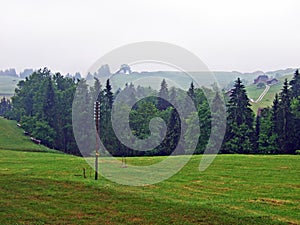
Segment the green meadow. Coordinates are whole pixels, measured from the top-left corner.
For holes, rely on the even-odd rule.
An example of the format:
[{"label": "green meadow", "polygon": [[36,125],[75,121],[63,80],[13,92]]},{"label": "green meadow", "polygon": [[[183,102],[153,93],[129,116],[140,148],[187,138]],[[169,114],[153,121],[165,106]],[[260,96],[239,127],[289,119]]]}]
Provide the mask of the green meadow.
[{"label": "green meadow", "polygon": [[[218,155],[209,168],[203,172],[198,171],[201,156],[193,156],[187,165],[175,175],[169,179],[157,184],[138,187],[120,185],[100,176],[99,180],[95,181],[92,170],[83,158],[62,154],[31,143],[14,122],[0,119],[0,224],[300,224],[300,157],[296,155],[274,155],[270,156],[262,155]],[[147,165],[161,161],[163,157],[133,157],[127,159],[128,168],[132,165]],[[86,178],[83,177],[83,168],[86,168]]]}]

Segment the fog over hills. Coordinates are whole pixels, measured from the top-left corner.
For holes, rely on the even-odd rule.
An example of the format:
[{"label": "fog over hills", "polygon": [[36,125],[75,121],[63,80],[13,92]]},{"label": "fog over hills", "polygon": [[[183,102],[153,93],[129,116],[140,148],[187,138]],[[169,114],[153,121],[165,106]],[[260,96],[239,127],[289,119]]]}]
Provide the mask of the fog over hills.
[{"label": "fog over hills", "polygon": [[[130,73],[119,73],[111,74],[108,66],[104,65],[94,75],[88,74],[87,76],[83,76],[79,73],[71,74],[64,74],[62,75],[78,79],[84,77],[88,80],[93,80],[93,77],[102,78],[110,77],[115,90],[119,88],[124,88],[126,83],[132,83],[137,86],[150,86],[155,89],[159,88],[161,80],[165,78],[169,86],[176,86],[183,89],[187,89],[193,79],[196,87],[206,86],[210,86],[215,83],[217,83],[221,89],[229,89],[233,83],[233,81],[239,77],[242,79],[245,85],[252,84],[254,79],[258,76],[264,74],[269,75],[267,76],[277,78],[295,73],[296,68],[290,68],[264,72],[262,71],[257,71],[250,73],[243,73],[236,71],[213,71],[212,73],[206,72],[190,72],[186,73],[177,71],[153,71],[149,72],[145,71],[140,72],[130,71]],[[0,70],[0,96],[12,96],[19,80],[24,79],[36,70],[32,69],[26,69],[18,73],[13,67],[9,69],[4,69]],[[54,73],[58,71],[51,71]]]}]

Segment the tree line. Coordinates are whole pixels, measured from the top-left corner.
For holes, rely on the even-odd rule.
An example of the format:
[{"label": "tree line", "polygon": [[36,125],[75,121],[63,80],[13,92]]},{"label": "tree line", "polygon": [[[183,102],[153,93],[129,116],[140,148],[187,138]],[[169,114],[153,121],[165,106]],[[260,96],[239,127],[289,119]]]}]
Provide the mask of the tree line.
[{"label": "tree line", "polygon": [[294,154],[300,147],[299,135],[300,135],[300,106],[299,102],[300,98],[300,81],[299,70],[295,71],[293,79],[289,82],[285,79],[281,92],[275,96],[272,107],[265,108],[258,111],[256,118],[250,108],[249,98],[248,98],[244,87],[239,78],[235,83],[234,87],[231,92],[227,108],[227,129],[224,142],[221,151],[223,153],[240,153],[263,154]]},{"label": "tree line", "polygon": [[[208,145],[208,139],[216,134],[212,126],[218,116],[212,117],[208,98],[212,99],[214,107],[221,107],[222,94],[208,88],[195,88],[192,82],[188,91],[184,91],[174,87],[169,88],[165,80],[163,80],[159,91],[144,87],[127,84],[124,88],[114,91],[109,79],[105,84],[100,83],[99,79],[95,78],[93,84],[89,85],[85,79],[81,80],[63,76],[59,73],[53,74],[46,68],[34,72],[23,81],[19,82],[11,101],[2,98],[0,105],[0,114],[20,122],[23,128],[36,138],[40,139],[46,146],[60,150],[66,153],[77,155],[89,155],[94,153],[95,147],[95,135],[91,129],[94,125],[93,116],[93,103],[98,100],[100,104],[100,131],[99,135],[102,143],[111,154],[117,156],[167,155],[171,154],[179,143],[180,136],[184,139],[184,144],[178,154],[190,154],[190,147],[194,141],[192,133],[201,130],[194,154],[202,154]],[[272,107],[259,110],[256,117],[250,107],[250,103],[244,86],[239,78],[235,82],[234,86],[229,96],[225,96],[226,101],[227,123],[218,126],[226,126],[226,131],[220,152],[225,153],[258,154],[294,154],[296,150],[300,148],[300,76],[297,69],[291,82],[285,80],[282,90],[274,99]],[[123,144],[117,137],[113,129],[111,118],[114,101],[121,91],[127,93],[127,97],[121,100],[128,104],[119,105],[119,111],[126,110],[130,111],[129,116],[129,123],[132,134],[145,141],[151,134],[149,124],[152,119],[158,117],[163,119],[166,125],[166,135],[157,147],[148,151],[137,151]],[[192,100],[195,106],[196,112],[188,112],[186,95]],[[85,143],[80,152],[73,133],[73,128],[79,129],[80,133],[76,138],[77,142]],[[72,105],[75,110],[80,122],[76,124],[72,124]],[[182,111],[186,114],[183,120],[179,115],[178,111]],[[161,123],[155,124],[154,129],[161,130]],[[141,96],[152,94],[152,96],[137,101]],[[75,98],[75,92],[80,94],[81,98]],[[128,105],[133,105],[130,109]]]}]

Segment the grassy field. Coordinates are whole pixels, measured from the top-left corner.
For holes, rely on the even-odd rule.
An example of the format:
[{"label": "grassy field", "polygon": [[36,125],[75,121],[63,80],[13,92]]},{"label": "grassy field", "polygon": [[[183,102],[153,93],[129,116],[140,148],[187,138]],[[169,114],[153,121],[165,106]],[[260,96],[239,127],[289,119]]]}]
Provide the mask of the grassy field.
[{"label": "grassy field", "polygon": [[[112,182],[102,177],[97,182],[93,178],[93,173],[83,158],[63,154],[21,151],[23,143],[27,150],[33,149],[26,140],[21,141],[10,135],[3,136],[6,130],[15,130],[15,123],[1,120],[0,128],[6,125],[5,129],[0,130],[0,224],[300,224],[300,183],[299,179],[300,169],[300,157],[288,155],[277,156],[229,155],[219,155],[210,167],[205,172],[199,172],[198,168],[201,156],[193,156],[189,163],[179,172],[171,178],[158,184],[140,187],[124,186]],[[127,160],[128,165],[143,165],[160,161],[163,157],[134,157]],[[82,173],[83,168],[86,168],[88,177],[84,179]],[[14,147],[8,144],[9,141],[18,143]],[[19,151],[3,150],[8,147]]]},{"label": "grassy field", "polygon": [[[293,75],[288,75],[279,78],[279,83],[275,85],[272,85],[267,93],[261,101],[257,103],[251,103],[251,107],[254,112],[257,113],[258,108],[262,108],[271,107],[273,103],[274,97],[275,99],[275,94],[280,92],[282,88],[284,80],[285,79],[287,78],[289,82],[292,79]],[[246,86],[247,93],[249,98],[251,98],[254,100],[256,100],[260,95],[263,92],[264,88],[257,88],[256,85],[253,84],[253,85]]]}]

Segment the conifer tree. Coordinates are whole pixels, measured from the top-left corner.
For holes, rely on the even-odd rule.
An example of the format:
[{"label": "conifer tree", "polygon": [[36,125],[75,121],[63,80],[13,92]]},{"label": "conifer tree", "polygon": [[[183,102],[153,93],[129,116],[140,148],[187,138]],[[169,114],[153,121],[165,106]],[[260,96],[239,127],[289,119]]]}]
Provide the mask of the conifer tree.
[{"label": "conifer tree", "polygon": [[196,96],[195,91],[194,84],[195,83],[191,82],[188,92],[187,92],[189,97],[193,100],[194,104],[196,104],[196,101],[195,103],[196,99]]},{"label": "conifer tree", "polygon": [[169,155],[177,148],[176,154],[184,154],[184,151],[183,146],[178,146],[180,137],[181,135],[181,121],[177,111],[175,110],[177,109],[172,108],[171,111],[170,117],[168,122],[167,131],[165,139],[162,144],[163,148],[161,154],[164,155]]},{"label": "conifer tree", "polygon": [[277,113],[276,117],[277,123],[277,127],[278,141],[281,154],[282,153],[293,153],[295,148],[294,144],[294,136],[293,117],[291,111],[291,90],[289,89],[289,85],[287,79],[285,79],[283,87],[279,95],[279,99]]},{"label": "conifer tree", "polygon": [[259,130],[257,144],[257,153],[262,154],[274,154],[278,153],[278,150],[277,135],[273,130],[272,109],[268,108],[264,108],[263,110],[262,108],[260,115],[257,116],[257,120],[259,120]]},{"label": "conifer tree", "polygon": [[291,98],[296,98],[300,96],[300,77],[299,70],[297,69],[294,74],[294,75],[293,79],[289,82],[289,85],[291,86],[290,90],[291,88]]},{"label": "conifer tree", "polygon": [[168,87],[165,79],[163,79],[161,83],[161,87],[159,91],[158,96],[159,98],[158,99],[157,108],[160,110],[166,110],[170,105],[168,101],[169,97]]},{"label": "conifer tree", "polygon": [[299,137],[300,137],[300,79],[299,70],[297,69],[292,80],[290,81],[291,91],[291,110],[294,121],[293,122],[295,139],[294,140],[294,148],[295,150],[300,149],[300,138],[296,138]]},{"label": "conifer tree", "polygon": [[239,77],[235,82],[234,88],[232,90],[229,101],[227,107],[227,129],[225,137],[225,141],[222,150],[223,153],[251,153],[253,150],[253,142],[254,130],[253,126],[254,118],[254,114],[250,107],[249,99],[246,93],[245,87],[241,81]]}]

